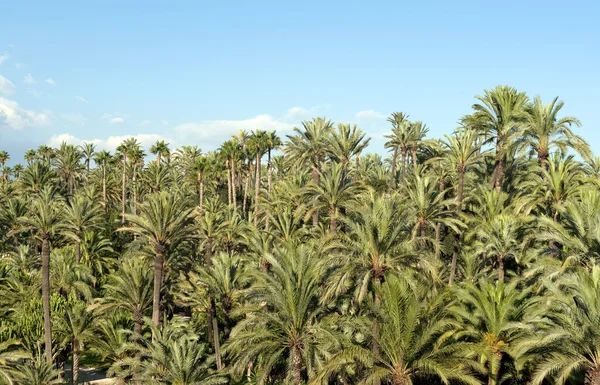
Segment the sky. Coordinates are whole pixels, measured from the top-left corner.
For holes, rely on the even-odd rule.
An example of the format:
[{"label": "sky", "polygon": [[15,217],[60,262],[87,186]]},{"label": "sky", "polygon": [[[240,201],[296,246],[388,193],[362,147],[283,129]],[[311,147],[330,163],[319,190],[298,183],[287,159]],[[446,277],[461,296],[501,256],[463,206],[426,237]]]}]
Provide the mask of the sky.
[{"label": "sky", "polygon": [[453,132],[460,117],[470,112],[476,95],[503,83],[548,101],[557,96],[566,103],[562,113],[578,117],[584,125],[576,131],[588,140],[595,152],[600,152],[600,25],[600,3],[592,1],[368,1],[162,1],[146,0],[30,1],[3,1],[0,16],[0,149],[11,153],[11,163],[22,162],[24,150],[46,144],[95,142],[99,148],[113,150],[125,138],[135,136],[147,148],[158,139],[166,139],[173,148],[187,144],[198,145],[205,151],[213,150],[239,130],[274,129],[283,137],[304,120],[321,115],[342,123],[355,123],[372,137],[370,151],[383,153],[384,136],[390,128],[386,118],[394,111],[403,111],[429,125],[432,138]]}]

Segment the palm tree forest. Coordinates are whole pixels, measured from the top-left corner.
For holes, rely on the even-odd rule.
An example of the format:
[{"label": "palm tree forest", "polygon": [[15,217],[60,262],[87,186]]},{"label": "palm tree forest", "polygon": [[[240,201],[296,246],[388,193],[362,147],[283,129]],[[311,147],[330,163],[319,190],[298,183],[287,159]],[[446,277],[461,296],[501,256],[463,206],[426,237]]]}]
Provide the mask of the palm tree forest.
[{"label": "palm tree forest", "polygon": [[409,110],[389,114],[384,152],[369,152],[369,135],[356,124],[337,123],[321,116],[297,123],[293,131],[242,130],[213,151],[202,151],[202,142],[174,148],[163,140],[146,149],[132,137],[110,152],[87,142],[80,146],[64,143],[55,149],[45,144],[26,152],[23,160],[11,158],[10,148],[0,152],[0,384],[84,384],[83,373],[91,368],[103,372],[109,384],[293,384],[330,385],[489,384],[600,384],[600,161],[580,134],[580,120],[568,115],[561,99],[543,100],[507,86],[496,86],[474,97],[472,108],[441,138],[429,137],[425,117],[412,117]]}]

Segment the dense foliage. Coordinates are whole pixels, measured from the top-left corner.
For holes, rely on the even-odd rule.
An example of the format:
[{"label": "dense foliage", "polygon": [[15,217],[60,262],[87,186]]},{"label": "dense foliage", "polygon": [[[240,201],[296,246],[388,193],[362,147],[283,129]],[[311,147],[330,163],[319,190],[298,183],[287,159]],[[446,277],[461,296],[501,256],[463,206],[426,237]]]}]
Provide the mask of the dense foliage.
[{"label": "dense foliage", "polygon": [[502,85],[477,96],[472,114],[460,118],[460,128],[440,139],[427,138],[428,126],[400,112],[391,114],[386,145],[390,158],[365,153],[370,139],[355,125],[334,123],[321,117],[302,123],[284,138],[261,130],[236,134],[216,151],[204,153],[196,145],[172,149],[162,140],[148,150],[157,157],[149,159],[137,140],[127,139],[113,153],[98,151],[92,143],[76,146],[64,143],[57,149],[43,145],[25,154],[26,166],[5,166],[11,155],[0,151],[0,383],[39,384],[79,383],[81,367],[103,368],[122,383],[187,385],[196,384],[553,384],[600,383],[600,160],[574,131],[581,123],[575,118],[562,115],[563,103],[555,99],[548,104]]}]

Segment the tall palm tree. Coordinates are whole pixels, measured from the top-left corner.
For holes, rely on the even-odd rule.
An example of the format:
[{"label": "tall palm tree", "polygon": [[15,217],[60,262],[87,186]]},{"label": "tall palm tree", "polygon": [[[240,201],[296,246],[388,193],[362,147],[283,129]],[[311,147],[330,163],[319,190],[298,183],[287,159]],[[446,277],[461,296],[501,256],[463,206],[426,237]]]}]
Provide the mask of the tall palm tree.
[{"label": "tall palm tree", "polygon": [[254,214],[254,225],[256,226],[258,222],[258,218],[259,202],[261,186],[261,160],[267,149],[267,145],[268,135],[266,131],[262,130],[253,131],[249,139],[249,146],[252,148],[256,158],[255,161],[255,187]]},{"label": "tall palm tree", "polygon": [[166,254],[184,240],[186,235],[190,233],[191,211],[182,195],[165,192],[150,194],[140,206],[140,214],[127,214],[126,218],[130,225],[119,229],[119,231],[127,231],[144,237],[153,249],[155,254],[154,267],[153,304],[152,320],[155,325],[160,324],[160,312],[161,288],[163,283],[164,259]]},{"label": "tall palm tree", "polygon": [[391,116],[387,119],[392,125],[392,133],[384,136],[389,139],[385,144],[385,148],[392,149],[393,153],[392,158],[391,172],[390,187],[393,188],[396,186],[396,172],[398,153],[399,151],[402,157],[401,164],[401,173],[403,185],[405,180],[406,160],[407,154],[409,147],[408,138],[407,134],[410,123],[408,120],[408,115],[402,112],[393,112]]},{"label": "tall palm tree", "polygon": [[338,218],[340,209],[351,205],[356,202],[356,198],[361,190],[357,183],[353,182],[348,176],[348,171],[342,163],[332,163],[327,169],[319,172],[319,181],[318,185],[310,184],[307,187],[307,194],[312,197],[315,204],[308,210],[307,215],[310,216],[314,210],[328,210],[330,221],[330,232],[335,233],[337,229]]},{"label": "tall palm tree", "polygon": [[31,149],[29,149],[25,152],[24,157],[24,159],[28,165],[35,160],[37,155],[35,150]]},{"label": "tall palm tree", "polygon": [[79,150],[75,146],[67,144],[64,141],[56,153],[55,161],[57,170],[59,175],[63,179],[66,189],[67,195],[70,196],[73,194],[78,182],[82,177],[83,166],[80,162],[81,154]]},{"label": "tall palm tree", "polygon": [[[324,118],[315,118],[310,121],[302,121],[302,129],[294,127],[295,136],[288,135],[288,141],[284,149],[284,153],[288,156],[296,168],[310,167],[312,171],[313,184],[318,185],[319,181],[319,171],[321,168],[321,163],[325,158],[327,154],[327,145],[328,138],[332,132],[333,124],[331,121]],[[319,215],[318,211],[314,211],[312,220],[313,226],[317,227],[319,222]]]},{"label": "tall palm tree", "polygon": [[19,244],[19,236],[25,229],[21,220],[22,217],[26,216],[28,209],[27,202],[23,199],[18,197],[9,199],[6,204],[0,207],[0,223],[8,228],[7,235],[13,237],[13,246],[16,248]]},{"label": "tall palm tree", "polygon": [[107,211],[107,165],[111,162],[112,157],[109,151],[104,150],[99,152],[98,152],[94,158],[94,162],[98,165],[100,165],[102,169],[102,183],[103,201],[103,205]]},{"label": "tall palm tree", "polygon": [[150,147],[150,153],[151,153],[157,156],[156,160],[157,164],[160,164],[162,159],[164,158],[168,158],[170,155],[169,143],[167,143],[163,140],[158,140],[155,144]]},{"label": "tall palm tree", "polygon": [[85,348],[85,344],[93,340],[95,333],[94,329],[96,322],[93,312],[86,309],[86,304],[82,302],[76,302],[66,310],[64,319],[62,319],[59,326],[60,334],[64,334],[65,342],[71,344],[72,350],[72,384],[75,385],[79,384],[79,373],[81,356]]},{"label": "tall palm tree", "polygon": [[92,159],[94,159],[95,149],[96,151],[96,145],[92,143],[83,143],[80,147],[82,155],[85,160],[86,169],[88,174],[89,174],[90,170],[90,164]]},{"label": "tall palm tree", "polygon": [[19,179],[24,169],[23,165],[19,164],[15,164],[12,169],[13,175],[15,179]]},{"label": "tall palm tree", "polygon": [[532,104],[528,105],[526,118],[522,135],[517,139],[517,144],[522,147],[527,147],[536,153],[539,163],[543,170],[547,170],[547,161],[550,155],[550,151],[554,147],[558,148],[561,152],[566,153],[568,148],[572,148],[585,158],[590,157],[590,150],[588,145],[584,139],[572,132],[571,126],[579,127],[581,124],[577,118],[569,116],[559,118],[558,115],[563,107],[565,102],[558,101],[558,97],[554,98],[549,104],[544,105],[540,97],[536,96]]},{"label": "tall palm tree", "polygon": [[51,169],[49,165],[44,162],[38,161],[33,161],[25,170],[21,182],[26,191],[36,194],[45,186],[52,186],[57,178],[55,170]]},{"label": "tall palm tree", "polygon": [[128,159],[134,154],[140,150],[140,145],[136,138],[130,138],[123,141],[117,148],[118,153],[122,156],[122,204],[121,223],[124,224],[125,222],[125,211],[127,198],[126,193],[126,179],[127,163]]},{"label": "tall palm tree", "polygon": [[75,242],[75,260],[78,264],[81,259],[81,244],[84,233],[99,228],[99,223],[101,210],[99,206],[92,201],[88,199],[81,194],[77,194],[65,205],[64,216],[64,221],[63,234]]},{"label": "tall palm tree", "polygon": [[417,121],[410,124],[408,131],[408,136],[410,147],[412,163],[413,167],[416,167],[417,163],[417,154],[418,150],[421,146],[424,138],[430,129],[421,121]]},{"label": "tall palm tree", "polygon": [[266,141],[267,159],[268,157],[267,164],[268,190],[270,193],[272,184],[272,170],[271,157],[272,151],[280,149],[283,144],[281,138],[277,135],[275,131],[268,131],[267,134]]},{"label": "tall palm tree", "polygon": [[370,137],[365,139],[366,133],[358,128],[356,124],[352,126],[349,124],[339,124],[336,131],[333,132],[328,141],[328,155],[333,161],[341,163],[344,168],[348,167],[353,156],[358,164],[358,158],[363,151],[367,148],[370,141]]},{"label": "tall palm tree", "polygon": [[1,150],[0,153],[0,167],[2,167],[10,160],[10,156],[8,152],[4,150]]},{"label": "tall palm tree", "polygon": [[474,114],[464,117],[462,122],[468,127],[478,130],[486,139],[486,143],[495,143],[495,165],[490,185],[501,191],[509,152],[514,145],[521,128],[525,125],[526,115],[525,107],[528,100],[526,94],[508,86],[499,86],[491,90],[486,90],[483,96],[475,96],[480,102],[473,105]]},{"label": "tall palm tree", "polygon": [[44,336],[45,354],[47,362],[52,362],[52,336],[50,306],[50,240],[52,236],[60,232],[63,226],[63,207],[61,199],[51,187],[47,186],[42,189],[39,194],[30,204],[30,211],[28,215],[21,218],[21,220],[42,243],[41,261],[42,265],[42,298],[43,304]]}]

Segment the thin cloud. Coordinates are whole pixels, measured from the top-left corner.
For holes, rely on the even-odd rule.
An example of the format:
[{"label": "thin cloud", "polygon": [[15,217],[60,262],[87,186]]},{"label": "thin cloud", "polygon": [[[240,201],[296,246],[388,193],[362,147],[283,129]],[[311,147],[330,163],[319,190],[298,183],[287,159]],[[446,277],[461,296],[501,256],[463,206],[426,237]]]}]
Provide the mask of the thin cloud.
[{"label": "thin cloud", "polygon": [[13,83],[8,79],[1,75],[0,76],[0,95],[8,96],[14,93],[15,87]]},{"label": "thin cloud", "polygon": [[360,111],[355,114],[355,118],[358,120],[379,120],[383,119],[387,116],[383,114],[374,110],[362,110],[364,111]]},{"label": "thin cloud", "polygon": [[29,72],[24,78],[24,83],[29,84],[35,84],[36,82],[35,80]]},{"label": "thin cloud", "polygon": [[46,79],[45,82],[50,85],[54,85],[57,83],[50,77]]},{"label": "thin cloud", "polygon": [[88,103],[88,99],[87,101],[84,97],[80,96],[76,96],[75,98],[81,102],[86,103]]},{"label": "thin cloud", "polygon": [[40,113],[20,107],[18,103],[14,101],[0,97],[0,128],[7,128],[16,130],[20,130],[33,127],[37,127],[51,124],[50,113],[46,112]]},{"label": "thin cloud", "polygon": [[4,62],[5,61],[9,59],[11,57],[6,53],[0,56],[0,64],[1,66]]},{"label": "thin cloud", "polygon": [[149,120],[143,120],[139,122],[139,126],[144,127],[145,127],[151,124],[152,122]]}]

